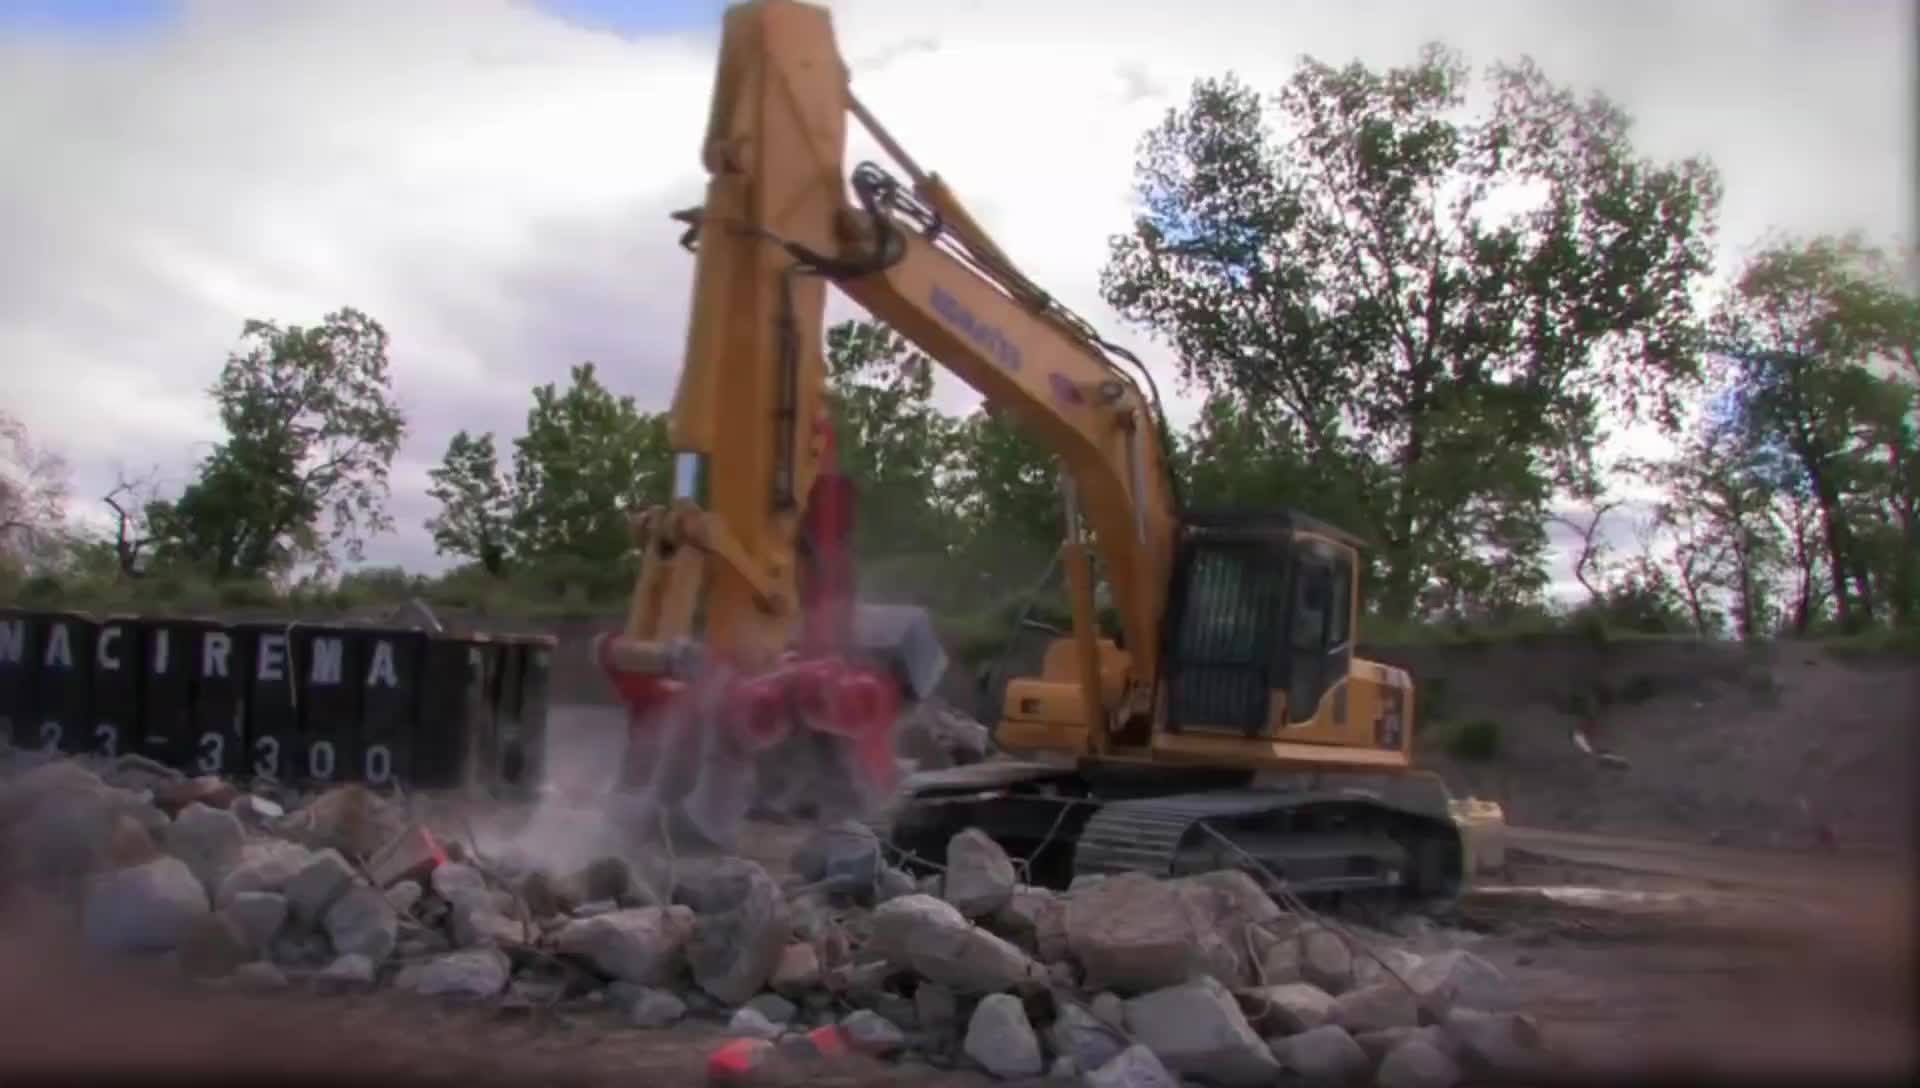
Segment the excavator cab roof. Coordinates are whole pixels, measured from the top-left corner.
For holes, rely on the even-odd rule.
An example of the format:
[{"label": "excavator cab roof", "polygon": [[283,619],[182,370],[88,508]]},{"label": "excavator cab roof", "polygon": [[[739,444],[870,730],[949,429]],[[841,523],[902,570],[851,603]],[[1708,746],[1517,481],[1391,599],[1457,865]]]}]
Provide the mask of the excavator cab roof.
[{"label": "excavator cab roof", "polygon": [[1300,531],[1309,532],[1338,542],[1359,551],[1369,547],[1368,542],[1345,530],[1299,510],[1288,507],[1225,507],[1190,508],[1182,512],[1181,520],[1184,531],[1199,536],[1278,536]]}]

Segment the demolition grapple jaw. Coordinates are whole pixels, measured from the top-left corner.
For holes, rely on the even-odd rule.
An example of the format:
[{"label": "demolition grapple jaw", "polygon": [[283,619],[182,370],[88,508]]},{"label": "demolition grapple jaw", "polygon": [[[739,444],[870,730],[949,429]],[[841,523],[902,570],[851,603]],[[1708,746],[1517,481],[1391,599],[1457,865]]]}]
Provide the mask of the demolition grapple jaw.
[{"label": "demolition grapple jaw", "polygon": [[[702,652],[698,645],[641,646],[617,635],[602,635],[595,643],[596,659],[627,711],[627,750],[619,787],[635,808],[621,818],[660,825],[632,830],[673,834],[677,844],[731,851],[747,814],[775,798],[885,798],[899,784],[893,732],[903,706],[932,696],[948,661],[926,610],[909,605],[854,605],[843,646],[831,652],[793,653],[772,669],[746,675]],[[842,781],[808,781],[821,776]]]}]

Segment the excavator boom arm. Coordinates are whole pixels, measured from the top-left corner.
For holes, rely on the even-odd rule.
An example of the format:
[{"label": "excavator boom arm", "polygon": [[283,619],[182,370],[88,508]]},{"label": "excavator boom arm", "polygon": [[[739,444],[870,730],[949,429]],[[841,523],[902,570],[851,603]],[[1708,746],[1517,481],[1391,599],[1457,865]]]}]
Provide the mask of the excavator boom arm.
[{"label": "excavator boom arm", "polygon": [[[704,207],[686,215],[698,234],[694,297],[685,361],[672,412],[676,504],[704,515],[715,565],[706,581],[706,644],[749,669],[772,663],[791,635],[804,500],[823,467],[824,363],[821,354],[826,282],[831,282],[1005,412],[1058,458],[1106,567],[1136,680],[1151,682],[1176,521],[1158,408],[1090,333],[1023,278],[938,181],[907,161],[917,195],[868,164],[844,173],[849,116],[857,117],[898,157],[904,156],[853,97],[826,10],[793,0],[751,0],[727,11],[704,156],[710,176]],[[678,606],[650,610],[638,600],[627,637],[647,641],[688,634],[692,594],[663,590]]]}]

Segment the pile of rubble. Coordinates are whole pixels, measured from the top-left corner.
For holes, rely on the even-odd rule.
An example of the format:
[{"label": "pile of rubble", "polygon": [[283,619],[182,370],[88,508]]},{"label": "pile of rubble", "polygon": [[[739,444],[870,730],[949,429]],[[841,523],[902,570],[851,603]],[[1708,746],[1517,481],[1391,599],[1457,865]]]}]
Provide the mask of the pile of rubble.
[{"label": "pile of rubble", "polygon": [[637,1029],[663,1029],[692,1018],[726,1025],[728,1076],[848,1050],[943,1068],[975,1067],[1001,1079],[1078,1078],[1095,1088],[1146,1088],[1192,1082],[1231,1088],[1289,1082],[1445,1087],[1472,1077],[1539,1071],[1548,1054],[1534,1021],[1509,1009],[1500,972],[1433,929],[1391,935],[1283,911],[1247,874],[1231,870],[1167,881],[1130,874],[1080,882],[1065,894],[1024,885],[1001,847],[976,830],[954,837],[944,873],[917,880],[893,864],[870,830],[850,823],[815,832],[793,855],[785,879],[743,858],[602,858],[574,872],[552,873],[483,858],[457,835],[411,823],[405,806],[350,785],[292,805],[209,778],[187,779],[142,760],[38,762],[0,781],[0,834],[10,867],[67,906],[87,941],[103,950],[172,958],[185,976],[241,989],[385,987],[507,1005],[602,1009]]}]

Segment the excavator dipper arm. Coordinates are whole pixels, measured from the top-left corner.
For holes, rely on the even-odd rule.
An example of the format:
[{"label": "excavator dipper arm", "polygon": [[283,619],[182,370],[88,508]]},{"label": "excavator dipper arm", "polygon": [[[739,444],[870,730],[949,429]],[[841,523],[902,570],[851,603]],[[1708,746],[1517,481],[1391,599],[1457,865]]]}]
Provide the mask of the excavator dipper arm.
[{"label": "excavator dipper arm", "polygon": [[[852,515],[845,483],[833,470],[822,342],[826,286],[836,286],[1010,415],[1060,460],[1070,511],[1083,514],[1113,589],[1126,646],[1124,683],[1103,683],[1090,562],[1073,516],[1066,555],[1087,735],[1097,742],[1114,716],[1148,714],[1176,519],[1159,406],[1115,361],[1120,354],[1024,278],[938,180],[921,172],[852,95],[827,10],[793,0],[750,0],[727,10],[703,154],[709,177],[703,206],[680,215],[696,257],[690,326],[670,423],[674,456],[672,502],[633,518],[642,561],[625,630],[600,643],[600,661],[630,706],[635,735],[656,730],[656,719],[693,717],[703,757],[676,757],[636,744],[643,778],[676,761],[735,765],[787,739],[794,723],[850,741],[875,784],[885,784],[893,766],[888,738],[900,695],[926,695],[937,651],[924,620],[854,619],[846,550]],[[871,164],[844,172],[849,116],[865,126],[909,172],[911,190]],[[739,790],[704,804],[740,807]]]}]

